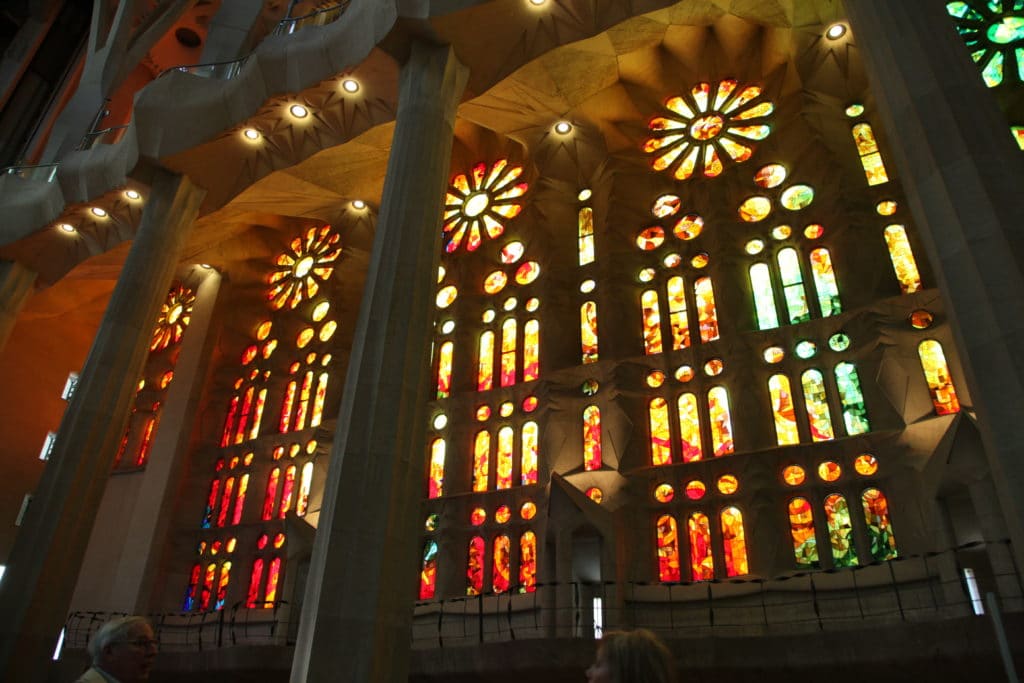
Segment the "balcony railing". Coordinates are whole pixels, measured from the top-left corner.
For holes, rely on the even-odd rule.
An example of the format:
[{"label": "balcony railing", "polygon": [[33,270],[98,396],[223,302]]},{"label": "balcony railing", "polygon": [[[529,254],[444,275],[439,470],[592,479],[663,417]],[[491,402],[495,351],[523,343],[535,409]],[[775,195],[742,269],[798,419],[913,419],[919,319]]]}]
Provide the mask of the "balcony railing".
[{"label": "balcony railing", "polygon": [[273,35],[289,35],[303,28],[310,26],[322,26],[336,21],[345,11],[349,4],[349,0],[344,1],[332,6],[321,8],[301,17],[287,18],[279,22],[273,31]]},{"label": "balcony railing", "polygon": [[123,137],[129,125],[125,125],[117,126],[90,132],[84,136],[77,149],[80,151],[89,150],[99,144],[114,144],[120,141]]},{"label": "balcony railing", "polygon": [[55,181],[59,164],[55,163],[50,164],[18,166],[12,166],[0,169],[0,174],[7,175],[16,176],[23,179],[40,181],[50,183]]}]

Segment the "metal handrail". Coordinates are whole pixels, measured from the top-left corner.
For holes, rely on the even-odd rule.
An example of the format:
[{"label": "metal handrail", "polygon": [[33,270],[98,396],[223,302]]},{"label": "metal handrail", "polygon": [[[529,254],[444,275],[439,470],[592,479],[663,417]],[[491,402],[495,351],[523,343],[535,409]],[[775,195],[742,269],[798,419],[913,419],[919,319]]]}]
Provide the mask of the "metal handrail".
[{"label": "metal handrail", "polygon": [[78,151],[83,151],[91,149],[98,143],[107,144],[116,144],[123,136],[125,131],[129,126],[129,124],[124,124],[90,132],[85,135],[77,148]]},{"label": "metal handrail", "polygon": [[308,26],[323,26],[337,20],[345,11],[349,4],[349,0],[344,0],[335,5],[318,9],[306,15],[293,18],[286,18],[280,21],[273,31],[273,35],[289,35]]},{"label": "metal handrail", "polygon": [[5,175],[13,175],[28,180],[42,180],[48,183],[52,183],[56,178],[58,163],[49,163],[51,164],[31,165],[17,165],[6,167],[0,170],[0,174]]}]

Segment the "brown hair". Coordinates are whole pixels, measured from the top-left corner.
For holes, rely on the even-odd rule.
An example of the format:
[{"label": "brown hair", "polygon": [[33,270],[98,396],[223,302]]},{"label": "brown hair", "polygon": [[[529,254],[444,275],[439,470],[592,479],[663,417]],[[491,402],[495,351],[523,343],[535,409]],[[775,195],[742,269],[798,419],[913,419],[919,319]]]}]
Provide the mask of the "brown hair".
[{"label": "brown hair", "polygon": [[650,631],[642,629],[632,631],[612,632],[604,633],[598,653],[607,661],[614,683],[676,683],[674,660],[667,647]]}]

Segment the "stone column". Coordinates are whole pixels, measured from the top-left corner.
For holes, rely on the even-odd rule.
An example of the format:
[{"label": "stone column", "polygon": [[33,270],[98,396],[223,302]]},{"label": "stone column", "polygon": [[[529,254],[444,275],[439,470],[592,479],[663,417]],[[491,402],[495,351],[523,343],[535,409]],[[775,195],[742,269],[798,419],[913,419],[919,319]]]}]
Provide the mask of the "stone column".
[{"label": "stone column", "polygon": [[869,79],[909,203],[946,304],[999,498],[1013,544],[1018,567],[1024,566],[1024,469],[1019,424],[1024,407],[1024,200],[1019,189],[1024,176],[1024,158],[1012,140],[1007,123],[940,2],[894,2],[890,0],[844,0],[856,43],[861,50]]},{"label": "stone column", "polygon": [[420,501],[425,473],[425,460],[430,351],[443,200],[449,169],[456,107],[468,75],[449,47],[415,42],[400,78],[397,118],[371,260],[351,354],[311,565],[291,677],[292,682],[405,683],[407,676],[412,604],[417,594],[419,566]]},{"label": "stone column", "polygon": [[[204,192],[187,179],[157,168],[153,174],[152,191],[141,222],[100,327],[82,371],[80,381],[61,422],[53,455],[47,464],[14,545],[6,574],[0,588],[0,679],[14,681],[43,680],[71,598],[93,524],[128,415],[129,406],[148,351],[153,325],[168,289],[185,236],[197,214]],[[123,529],[110,529],[110,533],[123,533]]]},{"label": "stone column", "polygon": [[0,265],[0,352],[4,347],[14,327],[18,314],[31,293],[37,274],[16,262],[2,261]]}]

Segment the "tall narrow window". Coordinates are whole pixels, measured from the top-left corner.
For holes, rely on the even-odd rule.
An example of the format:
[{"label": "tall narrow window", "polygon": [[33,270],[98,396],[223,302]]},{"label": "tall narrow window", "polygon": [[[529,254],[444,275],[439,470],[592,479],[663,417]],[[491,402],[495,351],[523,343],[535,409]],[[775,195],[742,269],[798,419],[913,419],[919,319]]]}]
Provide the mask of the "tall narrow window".
[{"label": "tall narrow window", "polygon": [[314,399],[310,422],[310,427],[315,427],[321,424],[323,417],[323,412],[325,404],[327,387],[329,380],[329,373],[323,372],[318,377],[317,385],[314,394]]},{"label": "tall narrow window", "polygon": [[312,371],[307,371],[304,375],[299,394],[298,404],[293,431],[300,431],[305,429],[307,417],[309,409],[309,401],[312,389],[313,375]]},{"label": "tall narrow window", "polygon": [[842,311],[837,282],[834,273],[829,251],[824,248],[819,248],[812,251],[810,255],[810,260],[812,272],[822,317],[838,316]]},{"label": "tall narrow window", "polygon": [[890,225],[884,229],[884,236],[894,270],[903,294],[909,294],[922,290],[922,283],[914,255],[909,242],[904,225]]},{"label": "tall narrow window", "polygon": [[538,479],[537,467],[538,459],[538,444],[539,430],[536,422],[531,421],[524,424],[522,428],[520,469],[521,475],[521,484],[525,486],[537,483]]},{"label": "tall narrow window", "polygon": [[270,520],[273,515],[274,505],[276,501],[277,490],[280,476],[280,469],[276,467],[272,469],[268,479],[262,513],[262,519],[266,521]]},{"label": "tall narrow window", "polygon": [[694,286],[700,331],[701,341],[705,343],[719,339],[719,329],[716,304],[712,283],[710,277],[702,277],[697,280]]},{"label": "tall narrow window", "polygon": [[514,433],[512,427],[504,426],[498,432],[498,437],[496,461],[496,489],[506,489],[511,488],[512,484],[513,454],[513,447]]},{"label": "tall narrow window", "polygon": [[286,388],[281,410],[279,424],[279,429],[280,433],[288,433],[290,426],[292,413],[296,396],[297,388],[297,382],[293,380],[288,383]]},{"label": "tall narrow window", "polygon": [[523,382],[536,381],[539,376],[539,321],[532,319],[526,322],[524,326],[523,361]]},{"label": "tall narrow window", "polygon": [[869,186],[875,186],[888,182],[888,176],[880,153],[877,144],[872,127],[866,121],[853,126],[852,132],[863,169]]},{"label": "tall narrow window", "polygon": [[229,406],[220,443],[220,447],[225,447],[231,444],[235,421],[239,407],[240,397],[237,395],[231,399]]},{"label": "tall narrow window", "polygon": [[467,568],[467,595],[479,595],[483,589],[483,566],[485,547],[485,543],[483,537],[476,536],[471,539],[468,547]]},{"label": "tall narrow window", "polygon": [[819,560],[813,518],[813,511],[811,505],[805,498],[797,497],[790,501],[788,506],[791,536],[796,564],[801,567],[819,567]]},{"label": "tall narrow window", "polygon": [[855,435],[870,432],[870,425],[865,404],[858,373],[854,365],[848,362],[838,363],[834,371],[843,411],[844,424],[848,435]]},{"label": "tall narrow window", "polygon": [[486,391],[491,389],[493,385],[494,353],[494,335],[493,331],[486,331],[481,334],[479,344],[478,377],[477,385],[478,391]]},{"label": "tall narrow window", "polygon": [[919,344],[918,349],[923,371],[929,388],[936,414],[943,415],[959,412],[960,406],[941,344],[934,340],[925,340]]},{"label": "tall narrow window", "polygon": [[204,575],[204,579],[200,599],[200,610],[205,611],[209,610],[210,603],[214,590],[214,584],[216,577],[216,564],[210,563],[207,567]]},{"label": "tall narrow window", "polygon": [[889,517],[887,498],[878,488],[869,488],[862,493],[862,505],[870,542],[870,551],[875,561],[886,561],[896,558],[898,554],[895,539]]},{"label": "tall narrow window", "polygon": [[657,291],[649,290],[643,293],[641,297],[643,321],[643,334],[645,354],[650,355],[661,353],[663,349],[660,325],[660,313]]},{"label": "tall narrow window", "polygon": [[664,398],[656,397],[650,401],[649,408],[651,460],[653,465],[657,466],[671,463],[671,438],[667,403]]},{"label": "tall narrow window", "polygon": [[516,349],[517,323],[515,319],[507,319],[502,326],[501,351],[501,366],[500,385],[503,387],[514,385],[516,380]]},{"label": "tall narrow window", "polygon": [[659,570],[659,581],[664,582],[677,582],[681,580],[681,571],[679,557],[679,546],[676,519],[670,515],[663,515],[657,519],[657,550]]},{"label": "tall narrow window", "polygon": [[715,387],[708,391],[708,403],[714,457],[734,453],[734,446],[730,411],[727,392],[723,387]]},{"label": "tall narrow window", "polygon": [[247,491],[248,483],[250,475],[247,473],[242,475],[239,479],[238,489],[236,494],[232,518],[232,525],[238,525],[241,521]]},{"label": "tall narrow window", "polygon": [[749,270],[750,281],[754,300],[758,329],[763,330],[773,329],[779,327],[779,322],[774,299],[770,271],[768,265],[764,263],[758,263],[751,266]]},{"label": "tall narrow window", "polygon": [[500,535],[495,538],[493,543],[492,568],[492,584],[494,593],[502,593],[507,591],[511,585],[510,564],[510,538],[506,535]]},{"label": "tall narrow window", "polygon": [[482,492],[487,490],[489,475],[490,443],[490,433],[484,430],[477,433],[474,444],[473,475],[473,492]]},{"label": "tall narrow window", "polygon": [[602,434],[600,410],[597,406],[592,405],[585,408],[583,414],[583,456],[585,470],[590,471],[600,469],[602,465],[601,438]]},{"label": "tall narrow window", "polygon": [[832,551],[833,560],[836,567],[852,567],[858,563],[850,515],[846,499],[841,494],[833,494],[826,497],[824,506]]},{"label": "tall narrow window", "polygon": [[588,301],[582,304],[580,311],[582,364],[595,363],[599,359],[598,342],[598,323],[596,302]]},{"label": "tall narrow window", "polygon": [[519,587],[520,593],[534,592],[536,589],[536,575],[537,571],[536,556],[536,537],[533,531],[525,531],[520,539]]},{"label": "tall narrow window", "polygon": [[226,525],[235,482],[235,477],[229,477],[225,482],[217,519],[217,527],[223,527]]},{"label": "tall narrow window", "polygon": [[199,583],[202,570],[201,564],[195,564],[192,569],[183,604],[182,610],[186,612],[193,610],[196,604],[196,600],[199,590]]},{"label": "tall narrow window", "polygon": [[265,591],[264,606],[268,608],[273,607],[276,600],[276,594],[280,579],[282,560],[280,557],[274,557],[270,563]]},{"label": "tall narrow window", "polygon": [[220,610],[224,608],[226,602],[227,590],[230,580],[230,573],[232,566],[231,561],[225,561],[221,566],[220,574],[217,587],[215,610]]},{"label": "tall narrow window", "polygon": [[578,246],[579,262],[580,266],[586,265],[595,261],[595,242],[593,222],[593,212],[591,207],[580,207],[578,214],[578,234],[579,242]]},{"label": "tall narrow window", "polygon": [[304,464],[301,472],[299,492],[296,507],[296,514],[301,517],[307,514],[309,507],[309,498],[311,490],[312,479],[314,471],[314,465],[311,461]]},{"label": "tall narrow window", "polygon": [[668,280],[667,289],[670,323],[674,350],[690,347],[690,334],[687,311],[686,294],[683,278],[676,275]]},{"label": "tall narrow window", "polygon": [[246,607],[252,609],[257,607],[257,603],[259,599],[259,592],[262,585],[262,579],[264,568],[264,559],[256,558],[253,563],[247,595],[246,603]]},{"label": "tall narrow window", "polygon": [[743,575],[749,573],[742,514],[737,507],[727,507],[721,512],[720,519],[727,576],[731,577]]},{"label": "tall narrow window", "polygon": [[[134,465],[141,466],[145,464],[148,458],[152,443],[153,434],[159,417],[155,414],[147,418],[136,459]],[[154,412],[159,411],[159,402],[154,407]]]},{"label": "tall narrow window", "polygon": [[799,443],[799,436],[789,379],[784,375],[779,374],[772,376],[769,380],[769,389],[778,445],[791,445]]},{"label": "tall narrow window", "polygon": [[453,354],[454,345],[452,341],[446,341],[439,347],[439,357],[437,371],[436,394],[436,398],[440,399],[449,397],[451,389],[451,378]]},{"label": "tall narrow window", "polygon": [[210,528],[213,522],[218,497],[220,482],[219,478],[214,478],[211,482],[211,484],[201,524],[201,528]]},{"label": "tall narrow window", "polygon": [[444,465],[446,444],[445,440],[441,438],[437,438],[432,442],[428,478],[428,498],[432,499],[437,498],[443,495]]},{"label": "tall narrow window", "polygon": [[796,324],[810,319],[810,313],[800,267],[799,258],[796,250],[791,247],[780,250],[777,257],[789,324]]},{"label": "tall narrow window", "polygon": [[696,396],[692,393],[685,393],[680,395],[677,401],[677,407],[679,422],[682,462],[687,463],[698,461],[702,458],[702,445],[699,414]]},{"label": "tall narrow window", "polygon": [[700,512],[693,512],[688,519],[688,531],[690,550],[690,559],[691,579],[695,581],[710,580],[714,578],[714,562],[712,554],[709,521],[706,515]]},{"label": "tall narrow window", "polygon": [[803,373],[801,379],[806,409],[810,425],[811,438],[816,442],[834,439],[834,434],[823,377],[820,371],[812,368]]},{"label": "tall narrow window", "polygon": [[266,403],[267,392],[267,388],[261,388],[257,395],[254,408],[252,422],[248,435],[248,439],[255,439],[258,437],[262,419]]},{"label": "tall narrow window", "polygon": [[286,467],[284,480],[282,488],[282,494],[278,512],[278,519],[285,519],[287,512],[290,508],[292,500],[297,470],[296,466],[293,464]]},{"label": "tall narrow window", "polygon": [[239,417],[233,441],[234,444],[240,444],[245,440],[246,430],[251,414],[255,391],[255,387],[250,385],[245,391],[243,396],[241,413]]},{"label": "tall narrow window", "polygon": [[436,586],[437,559],[438,547],[437,542],[431,540],[426,543],[424,549],[421,567],[420,580],[419,599],[424,600],[430,599],[434,597]]}]

